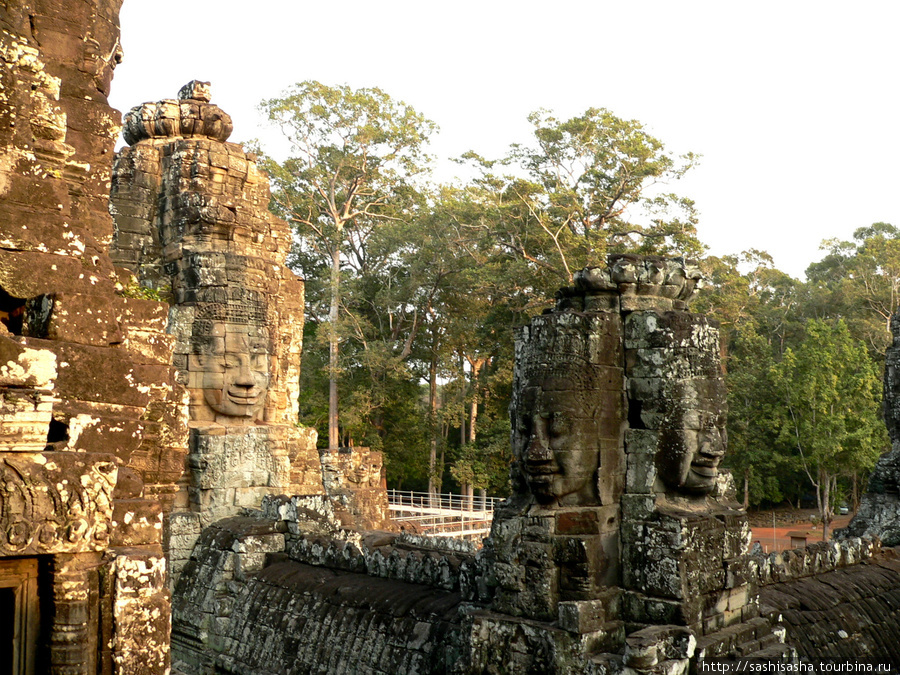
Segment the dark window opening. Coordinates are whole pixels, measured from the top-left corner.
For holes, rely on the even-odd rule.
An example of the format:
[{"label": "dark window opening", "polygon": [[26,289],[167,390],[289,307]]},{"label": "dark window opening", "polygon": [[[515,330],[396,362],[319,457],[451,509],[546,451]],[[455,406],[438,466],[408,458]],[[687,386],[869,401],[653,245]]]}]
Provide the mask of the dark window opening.
[{"label": "dark window opening", "polygon": [[47,445],[58,442],[65,442],[69,440],[68,424],[67,424],[56,419],[51,419],[48,432],[47,441]]},{"label": "dark window opening", "polygon": [[15,673],[17,662],[16,652],[17,634],[16,589],[8,587],[0,588],[0,673]]},{"label": "dark window opening", "polygon": [[38,558],[0,558],[0,672],[15,675],[34,675],[40,672],[49,672],[35,669],[40,628],[38,579],[39,575]]},{"label": "dark window opening", "polygon": [[628,399],[628,424],[631,429],[647,429],[641,417],[642,406],[640,400],[634,399]]},{"label": "dark window opening", "polygon": [[26,300],[12,296],[0,287],[0,321],[14,335],[23,335],[23,322],[25,314],[25,308]]}]

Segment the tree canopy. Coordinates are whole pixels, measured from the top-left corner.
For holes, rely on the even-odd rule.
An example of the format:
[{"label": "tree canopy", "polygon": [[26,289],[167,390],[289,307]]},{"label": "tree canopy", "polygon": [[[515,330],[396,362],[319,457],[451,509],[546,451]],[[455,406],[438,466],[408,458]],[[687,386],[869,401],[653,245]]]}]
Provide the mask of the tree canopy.
[{"label": "tree canopy", "polygon": [[[272,208],[296,228],[290,263],[307,281],[308,314],[302,370],[301,423],[318,426],[329,445],[364,445],[383,450],[392,487],[506,493],[514,330],[553,301],[554,292],[584,266],[601,264],[610,251],[699,256],[706,250],[695,234],[698,216],[693,202],[671,188],[697,161],[695,154],[673,155],[639,123],[596,107],[563,121],[544,109],[529,116],[533,133],[499,159],[487,159],[472,151],[460,160],[478,169],[475,179],[444,185],[428,184],[427,142],[437,127],[412,108],[377,89],[356,89],[304,81],[260,107],[284,133],[291,153],[285,160],[263,159],[272,179]],[[900,231],[885,222],[858,229],[851,241],[824,241],[825,254],[802,282],[777,269],[767,252],[756,250],[701,260],[712,285],[692,307],[720,321],[729,401],[729,453],[726,458],[748,505],[801,502],[812,490],[827,522],[834,504],[855,492],[886,442],[879,418],[879,370],[889,338],[888,320],[900,301]]]},{"label": "tree canopy", "polygon": [[[297,242],[294,259],[306,278],[320,279],[325,268],[329,270],[328,283],[329,310],[327,323],[329,390],[328,436],[330,449],[339,447],[338,382],[340,371],[339,348],[343,331],[355,331],[367,360],[384,358],[385,354],[374,354],[364,336],[365,330],[353,311],[341,311],[342,269],[350,268],[363,285],[375,267],[391,264],[390,255],[369,244],[374,230],[385,222],[407,221],[416,198],[412,179],[426,169],[425,143],[436,126],[405,103],[397,102],[378,88],[354,90],[346,86],[331,87],[311,80],[297,84],[280,98],[266,100],[260,105],[270,121],[279,127],[289,143],[292,155],[283,162],[268,161],[264,164],[272,177],[274,210],[296,226]],[[407,356],[418,323],[414,319],[400,361]],[[404,305],[395,305],[398,330],[407,321]],[[339,326],[342,318],[348,319],[343,328]]]}]

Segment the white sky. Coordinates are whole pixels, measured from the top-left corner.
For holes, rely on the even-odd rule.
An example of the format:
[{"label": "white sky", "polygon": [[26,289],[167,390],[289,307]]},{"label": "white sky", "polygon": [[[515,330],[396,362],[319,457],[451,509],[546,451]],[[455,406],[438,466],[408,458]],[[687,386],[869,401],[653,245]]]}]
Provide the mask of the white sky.
[{"label": "white sky", "polygon": [[849,239],[855,229],[881,220],[900,226],[900,128],[897,124],[900,4],[889,0],[877,2],[680,0],[433,1],[343,0],[125,0],[121,15],[124,61],[116,71],[110,102],[123,112],[142,102],[174,97],[181,85],[192,79],[211,80],[213,100],[234,118],[233,142],[260,137],[269,151],[277,137],[263,128],[256,107],[261,99],[277,96],[292,83],[313,78],[329,85],[376,86],[413,106],[442,127],[430,150],[438,157],[437,178],[451,178],[456,167],[447,160],[472,149],[487,157],[501,157],[509,143],[529,141],[528,113],[544,106],[565,119],[592,107],[605,107],[622,117],[639,120],[672,151],[703,154],[701,165],[673,188],[696,201],[701,214],[699,236],[714,254],[736,253],[752,247],[770,252],[779,268],[801,278],[808,264],[821,258],[820,241],[833,237]]}]

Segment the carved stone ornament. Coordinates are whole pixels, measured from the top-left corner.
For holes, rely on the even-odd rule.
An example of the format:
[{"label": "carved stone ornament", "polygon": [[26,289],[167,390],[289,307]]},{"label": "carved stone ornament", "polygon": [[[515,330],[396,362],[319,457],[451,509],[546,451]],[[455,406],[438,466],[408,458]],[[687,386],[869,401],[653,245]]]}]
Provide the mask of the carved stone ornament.
[{"label": "carved stone ornament", "polygon": [[166,99],[156,102],[148,102],[133,108],[123,117],[123,137],[130,146],[143,140],[158,138],[169,139],[178,137],[207,138],[223,142],[227,140],[233,129],[232,118],[217,106],[209,103],[210,95],[209,83],[193,80],[179,90],[179,99]]},{"label": "carved stone ornament", "polygon": [[117,480],[117,466],[106,454],[66,452],[48,452],[43,454],[7,453],[0,456],[0,555],[33,555],[106,550],[109,544],[112,515],[112,493]]}]

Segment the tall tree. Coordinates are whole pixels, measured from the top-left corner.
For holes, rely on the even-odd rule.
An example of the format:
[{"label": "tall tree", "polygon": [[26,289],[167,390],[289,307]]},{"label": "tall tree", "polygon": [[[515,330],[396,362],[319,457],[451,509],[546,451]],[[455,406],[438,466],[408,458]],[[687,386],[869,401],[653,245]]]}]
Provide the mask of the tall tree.
[{"label": "tall tree", "polygon": [[787,348],[782,360],[772,368],[772,382],[783,406],[778,410],[779,440],[796,449],[800,463],[816,490],[817,502],[823,526],[823,539],[827,537],[827,528],[834,516],[832,498],[840,474],[870,469],[887,445],[886,431],[879,415],[880,385],[875,368],[863,344],[853,338],[842,320],[833,325],[819,319],[806,322],[806,337],[795,349]]},{"label": "tall tree", "polygon": [[773,394],[772,373],[774,362],[772,344],[757,332],[752,322],[745,322],[735,329],[731,341],[726,380],[728,391],[728,452],[725,458],[725,465],[734,471],[742,486],[744,507],[766,500],[776,504],[784,498],[779,478],[785,475],[785,470],[791,468],[792,460],[789,454],[775,451],[778,428],[772,421],[780,400]]},{"label": "tall tree", "polygon": [[807,269],[807,276],[810,282],[811,309],[821,318],[842,317],[847,320],[852,333],[867,344],[873,357],[880,361],[891,340],[890,317],[900,306],[900,230],[889,224],[880,222],[854,231],[853,241],[827,240],[821,245],[827,252],[824,258]]},{"label": "tall tree", "polygon": [[[666,151],[663,143],[646,132],[639,122],[617,117],[608,110],[591,108],[582,115],[561,121],[544,109],[528,116],[535,130],[532,144],[514,144],[504,161],[488,161],[471,152],[465,157],[479,166],[483,174],[475,184],[491,217],[482,220],[482,226],[498,247],[522,263],[519,278],[533,278],[542,290],[551,294],[559,285],[571,283],[575,271],[587,265],[602,264],[608,251],[628,251],[650,253],[699,253],[703,248],[695,236],[696,214],[693,201],[664,190],[665,185],[682,177],[697,161],[695,154],[676,156]],[[507,174],[497,172],[506,166]]]},{"label": "tall tree", "polygon": [[329,267],[328,343],[329,347],[329,448],[336,449],[339,444],[338,405],[339,344],[338,324],[341,311],[341,282],[342,266],[350,256],[360,268],[367,264],[365,242],[380,223],[404,218],[412,189],[411,180],[425,169],[428,161],[423,149],[435,125],[404,103],[396,101],[378,88],[354,90],[346,86],[330,87],[314,81],[304,81],[286,91],[282,97],[264,101],[261,106],[269,121],[277,125],[289,142],[292,154],[285,162],[265,161],[272,180],[274,209],[296,226],[302,257],[318,258],[315,264]]}]

